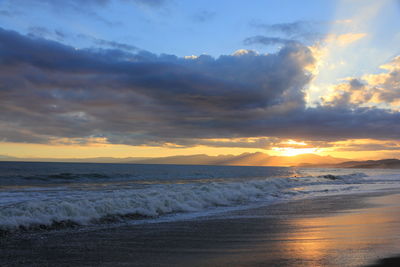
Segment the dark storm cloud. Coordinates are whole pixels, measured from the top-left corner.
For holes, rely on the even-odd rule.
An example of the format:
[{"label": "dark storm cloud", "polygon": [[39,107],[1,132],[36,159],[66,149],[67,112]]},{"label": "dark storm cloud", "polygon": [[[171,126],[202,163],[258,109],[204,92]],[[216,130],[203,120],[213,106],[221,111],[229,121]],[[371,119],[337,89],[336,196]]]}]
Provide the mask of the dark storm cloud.
[{"label": "dark storm cloud", "polygon": [[[220,146],[235,146],[224,142],[203,140],[207,138],[237,138],[244,137],[303,138],[309,140],[335,140],[347,138],[400,138],[400,118],[398,113],[377,109],[322,106],[306,109],[303,90],[313,77],[305,69],[315,63],[311,52],[308,48],[297,43],[288,43],[276,54],[258,55],[253,51],[244,50],[217,58],[204,55],[189,59],[179,58],[173,55],[157,55],[144,51],[133,54],[116,49],[111,50],[87,49],[80,50],[52,41],[24,36],[12,31],[0,30],[0,104],[1,108],[0,121],[2,130],[0,140],[25,142],[27,134],[41,142],[62,138],[104,137],[111,143],[159,145],[170,143],[186,146],[201,144]],[[273,139],[258,140],[260,146],[272,145]],[[236,146],[254,146],[245,141],[239,141]]]}]

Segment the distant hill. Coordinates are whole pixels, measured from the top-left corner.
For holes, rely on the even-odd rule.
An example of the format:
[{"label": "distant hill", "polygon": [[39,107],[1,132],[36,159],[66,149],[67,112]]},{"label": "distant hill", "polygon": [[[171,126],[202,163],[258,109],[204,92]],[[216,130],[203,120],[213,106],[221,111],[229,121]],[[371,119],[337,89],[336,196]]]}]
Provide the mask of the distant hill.
[{"label": "distant hill", "polygon": [[377,160],[357,161],[350,161],[337,164],[337,167],[348,168],[376,168],[395,169],[400,168],[400,160],[398,159],[385,159],[381,160]]},{"label": "distant hill", "polygon": [[316,164],[336,164],[349,160],[347,159],[342,159],[329,156],[321,156],[313,154],[303,154],[291,157],[287,156],[271,156],[267,154],[259,152],[254,153],[245,153],[238,155],[225,155],[211,156],[204,154],[152,158],[113,158],[103,157],[78,159],[70,158],[59,159],[45,158],[19,158],[3,156],[0,156],[0,161],[16,161],[67,162],[84,162],[107,163],[125,163],[148,164],[173,164],[196,165],[227,165],[250,166],[294,166]]},{"label": "distant hill", "polygon": [[129,163],[136,160],[142,160],[146,158],[140,157],[116,158],[110,157],[105,157],[83,158],[22,158],[0,155],[0,161],[16,161],[37,162],[65,162],[70,163],[68,162],[75,163],[83,162],[90,163]]},{"label": "distant hill", "polygon": [[274,156],[270,158],[269,164],[272,165],[278,164],[286,166],[298,166],[312,164],[337,164],[346,161],[348,161],[348,159],[341,158],[337,158],[330,156],[321,156],[314,154],[300,154],[300,155],[289,157],[284,157]]},{"label": "distant hill", "polygon": [[359,168],[378,169],[376,168],[385,169],[400,169],[400,160],[398,159],[384,159],[380,160],[376,160],[356,161],[347,161],[336,164],[301,164],[302,167],[322,167],[343,168]]},{"label": "distant hill", "polygon": [[185,156],[177,156],[154,158],[132,162],[132,163],[155,164],[182,164],[205,165],[225,165],[248,166],[293,166],[313,164],[336,164],[349,160],[347,159],[336,158],[329,156],[321,156],[314,154],[303,154],[291,157],[287,156],[271,156],[267,154],[259,152],[254,153],[245,153],[238,155],[229,155],[209,156],[204,154]]},{"label": "distant hill", "polygon": [[174,156],[154,158],[150,158],[139,160],[134,160],[129,163],[152,164],[173,164],[194,165],[227,165],[222,162],[228,161],[235,156],[230,155],[209,156],[205,154],[197,154],[195,155]]}]

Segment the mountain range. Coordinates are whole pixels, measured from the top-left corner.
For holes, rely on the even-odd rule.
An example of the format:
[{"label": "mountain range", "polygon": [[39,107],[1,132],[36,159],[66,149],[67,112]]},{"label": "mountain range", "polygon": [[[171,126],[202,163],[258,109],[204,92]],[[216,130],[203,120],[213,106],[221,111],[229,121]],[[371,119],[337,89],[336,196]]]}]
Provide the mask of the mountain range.
[{"label": "mountain range", "polygon": [[349,161],[343,162],[336,164],[303,164],[300,166],[305,167],[323,167],[344,168],[353,168],[382,169],[399,169],[400,167],[400,160],[398,159],[383,159],[381,160],[377,160],[355,161]]},{"label": "mountain range", "polygon": [[289,166],[310,165],[336,164],[349,160],[347,159],[336,158],[329,156],[321,156],[314,154],[302,154],[295,156],[271,156],[267,154],[259,152],[254,153],[245,153],[238,155],[225,155],[211,156],[204,154],[177,156],[150,158],[139,158],[135,157],[121,158],[104,157],[86,158],[60,158],[56,159],[52,158],[21,158],[5,156],[0,156],[0,161],[25,161],[58,162],[84,162],[107,163],[126,163],[149,164],[174,164],[197,165],[227,165],[250,166]]},{"label": "mountain range", "polygon": [[330,156],[322,156],[314,154],[302,154],[295,156],[273,156],[259,152],[254,153],[245,153],[238,155],[225,155],[211,156],[203,154],[176,156],[160,157],[153,158],[139,157],[116,158],[110,157],[78,158],[21,158],[5,156],[0,156],[0,161],[22,161],[45,162],[77,162],[110,163],[123,163],[146,164],[172,164],[195,165],[225,165],[248,166],[286,166],[309,167],[317,167],[321,168],[325,167],[338,168],[400,168],[400,160],[396,159],[371,160],[361,161],[353,161],[343,158],[337,158]]}]

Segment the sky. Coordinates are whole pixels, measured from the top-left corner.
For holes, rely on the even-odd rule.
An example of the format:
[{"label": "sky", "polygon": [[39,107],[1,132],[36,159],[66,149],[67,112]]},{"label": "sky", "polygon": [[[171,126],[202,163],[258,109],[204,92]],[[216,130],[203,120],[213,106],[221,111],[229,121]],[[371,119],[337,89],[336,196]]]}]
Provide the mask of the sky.
[{"label": "sky", "polygon": [[212,155],[262,152],[272,155],[291,156],[306,153],[358,159],[400,158],[400,9],[400,0],[260,1],[254,1],[122,0],[0,0],[0,155],[22,157],[82,158],[87,157],[155,157],[177,155],[204,154]]}]

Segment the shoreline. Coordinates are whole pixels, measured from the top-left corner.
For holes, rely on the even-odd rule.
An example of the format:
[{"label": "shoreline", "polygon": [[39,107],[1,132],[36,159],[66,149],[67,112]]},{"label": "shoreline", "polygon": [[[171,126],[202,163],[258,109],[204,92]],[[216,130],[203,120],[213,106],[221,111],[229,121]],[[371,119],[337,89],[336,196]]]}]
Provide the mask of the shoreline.
[{"label": "shoreline", "polygon": [[397,232],[400,226],[400,189],[363,194],[341,195],[312,198],[280,203],[253,209],[236,211],[192,220],[133,225],[99,229],[94,231],[58,231],[30,234],[21,234],[3,239],[0,243],[0,254],[4,266],[156,266],[255,266],[259,265],[280,266],[357,266],[372,265],[379,260],[400,254],[400,236]]}]

